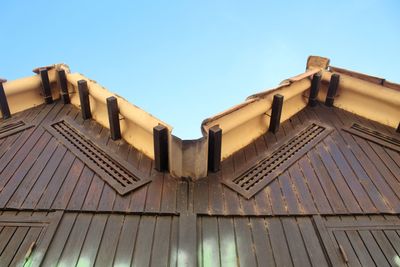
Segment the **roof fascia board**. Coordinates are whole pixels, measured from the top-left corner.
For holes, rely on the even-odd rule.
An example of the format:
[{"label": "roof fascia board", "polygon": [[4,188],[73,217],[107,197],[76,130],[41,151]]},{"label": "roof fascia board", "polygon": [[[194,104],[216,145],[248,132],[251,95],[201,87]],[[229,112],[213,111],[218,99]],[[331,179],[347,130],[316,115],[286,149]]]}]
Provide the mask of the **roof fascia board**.
[{"label": "roof fascia board", "polygon": [[307,98],[306,93],[311,86],[310,76],[322,70],[320,69],[315,69],[284,81],[279,87],[270,90],[256,95],[250,96],[245,102],[211,118],[204,120],[202,124],[203,133],[207,133],[210,128],[217,125],[222,129],[222,158],[225,159],[251,142],[266,132],[269,127],[269,118],[271,113],[273,97],[276,93],[284,96],[284,101],[281,118],[282,122],[288,119],[307,105]]},{"label": "roof fascia board", "polygon": [[160,124],[168,128],[169,135],[171,135],[172,127],[136,106],[119,96],[112,93],[94,81],[78,73],[74,73],[72,74],[67,74],[68,87],[70,92],[72,91],[70,98],[72,104],[79,108],[80,108],[80,103],[77,84],[79,80],[86,80],[88,85],[91,113],[94,120],[95,120],[103,126],[109,129],[109,123],[106,99],[112,96],[116,97],[118,101],[118,105],[120,116],[121,135],[127,142],[154,160],[153,132],[153,128]]},{"label": "roof fascia board", "polygon": [[329,66],[329,71],[334,73],[343,74],[366,81],[380,85],[381,85],[388,88],[394,89],[400,91],[400,84],[395,83],[388,81],[384,78],[377,77],[362,73],[349,70],[337,67],[331,66]]},{"label": "roof fascia board", "polygon": [[[400,100],[399,93],[396,89],[392,89],[366,80],[347,75],[347,74],[340,73],[340,80],[336,98],[335,96],[334,106],[375,121],[394,128],[398,126],[400,115]],[[318,96],[318,99],[323,102],[325,99],[328,85],[330,78],[334,72],[328,71],[323,71],[321,89]]]},{"label": "roof fascia board", "polygon": [[329,71],[333,73],[342,74],[370,82],[375,84],[382,85],[385,80],[386,79],[382,78],[365,74],[362,73],[349,70],[333,66],[329,66]]},{"label": "roof fascia board", "polygon": [[[11,114],[14,114],[21,111],[43,104],[44,100],[42,92],[42,87],[41,80],[39,74],[34,76],[26,77],[11,81],[8,81],[3,84],[10,110]],[[49,70],[48,72],[52,95],[53,99],[57,99],[60,97],[59,90],[56,90],[57,86],[56,70],[58,67],[58,64],[53,66],[57,66]]]},{"label": "roof fascia board", "polygon": [[[242,103],[203,121],[201,128],[204,137],[194,140],[182,140],[172,134],[172,127],[132,104],[93,81],[78,73],[71,74],[67,65],[59,64],[47,67],[51,86],[53,99],[58,99],[60,95],[57,80],[57,70],[62,69],[66,71],[69,92],[72,104],[80,108],[77,82],[83,78],[88,83],[90,103],[93,119],[105,127],[109,127],[106,99],[111,96],[117,97],[118,101],[122,137],[130,144],[154,160],[153,127],[160,124],[167,127],[169,136],[169,158],[169,171],[174,176],[196,179],[207,175],[208,130],[217,124],[222,130],[222,159],[226,158],[247,145],[267,131],[269,127],[273,96],[278,93],[284,96],[284,102],[281,119],[282,122],[288,119],[305,107],[308,101],[308,93],[311,86],[311,78],[315,73],[322,72],[322,80],[318,98],[323,103],[325,99],[330,78],[335,72],[341,75],[338,91],[334,102],[335,106],[363,117],[371,119],[392,127],[397,127],[400,111],[399,84],[388,82],[384,79],[366,75],[334,67],[327,70],[329,59],[321,57],[311,56],[307,62],[307,69],[304,73],[283,81],[278,87],[250,96]],[[10,108],[12,114],[44,103],[42,92],[40,76],[37,75],[3,83]]]},{"label": "roof fascia board", "polygon": [[207,176],[207,151],[208,153],[207,139],[204,137],[194,140],[182,140],[172,134],[172,127],[119,96],[112,93],[94,81],[78,73],[67,74],[68,87],[71,94],[71,103],[80,109],[80,103],[77,84],[79,80],[86,80],[88,85],[91,112],[92,118],[105,127],[109,128],[108,114],[106,100],[109,96],[117,97],[120,116],[121,135],[127,142],[145,154],[152,159],[154,158],[153,128],[158,125],[164,125],[168,130],[169,145],[168,150],[169,158],[174,160],[169,160],[169,170],[172,176],[179,177],[190,177],[194,179]]}]

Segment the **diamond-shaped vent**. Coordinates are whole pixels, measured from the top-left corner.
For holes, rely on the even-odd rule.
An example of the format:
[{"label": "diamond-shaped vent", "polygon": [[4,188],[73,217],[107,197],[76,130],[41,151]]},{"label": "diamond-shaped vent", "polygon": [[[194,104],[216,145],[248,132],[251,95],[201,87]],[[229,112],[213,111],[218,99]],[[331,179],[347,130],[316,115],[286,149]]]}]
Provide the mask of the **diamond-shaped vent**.
[{"label": "diamond-shaped vent", "polygon": [[225,184],[247,198],[250,198],[255,194],[266,186],[306,153],[331,132],[330,128],[313,123],[294,136],[287,140],[270,154],[259,161],[236,177],[232,180],[226,180],[222,182]]},{"label": "diamond-shaped vent", "polygon": [[8,136],[12,135],[27,129],[32,127],[35,125],[24,123],[26,122],[20,121],[15,121],[17,122],[12,122],[0,126],[0,139],[4,138]]},{"label": "diamond-shaped vent", "polygon": [[400,140],[392,136],[384,134],[380,132],[358,124],[354,123],[353,125],[347,128],[343,128],[343,130],[367,140],[383,146],[399,152],[400,152]]},{"label": "diamond-shaped vent", "polygon": [[139,173],[128,163],[120,158],[114,153],[105,148],[101,148],[86,137],[76,128],[70,124],[73,123],[62,120],[46,128],[55,136],[68,148],[75,154],[89,167],[95,172],[121,195],[125,194],[149,182],[149,178],[145,179],[141,179]]}]

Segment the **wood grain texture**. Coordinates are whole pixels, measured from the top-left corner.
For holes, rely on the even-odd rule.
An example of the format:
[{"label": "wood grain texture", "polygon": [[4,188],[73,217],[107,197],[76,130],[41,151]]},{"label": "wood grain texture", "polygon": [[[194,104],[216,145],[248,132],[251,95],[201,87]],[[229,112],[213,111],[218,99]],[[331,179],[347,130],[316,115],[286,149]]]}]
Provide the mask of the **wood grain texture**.
[{"label": "wood grain texture", "polygon": [[[8,254],[2,259],[4,264],[14,264],[29,251],[32,241],[41,237],[41,232],[26,225],[28,218],[36,216],[47,217],[57,211],[61,220],[57,227],[50,231],[56,234],[46,237],[48,243],[42,266],[53,266],[60,264],[91,266],[129,265],[150,266],[209,266],[281,266],[344,266],[347,259],[349,265],[364,266],[369,264],[394,265],[393,255],[400,252],[400,235],[398,215],[400,211],[400,153],[386,145],[343,131],[343,127],[357,123],[386,135],[394,134],[392,129],[336,108],[329,108],[321,104],[306,108],[281,124],[276,134],[269,132],[259,137],[255,141],[221,162],[220,170],[194,182],[189,179],[174,178],[167,172],[156,172],[154,162],[123,140],[112,140],[109,130],[92,120],[83,120],[78,109],[61,101],[39,106],[14,115],[12,121],[27,120],[35,126],[0,139],[0,218],[14,221],[0,223],[0,250]],[[107,183],[84,161],[43,127],[64,119],[73,122],[81,133],[112,156],[119,158],[150,182],[122,196]],[[247,167],[256,165],[260,159],[274,151],[311,121],[329,126],[332,131],[281,171],[275,179],[247,199],[222,183],[237,176]],[[0,127],[10,121],[0,119]],[[33,259],[39,255],[33,248]],[[15,226],[15,217],[20,221]]]}]

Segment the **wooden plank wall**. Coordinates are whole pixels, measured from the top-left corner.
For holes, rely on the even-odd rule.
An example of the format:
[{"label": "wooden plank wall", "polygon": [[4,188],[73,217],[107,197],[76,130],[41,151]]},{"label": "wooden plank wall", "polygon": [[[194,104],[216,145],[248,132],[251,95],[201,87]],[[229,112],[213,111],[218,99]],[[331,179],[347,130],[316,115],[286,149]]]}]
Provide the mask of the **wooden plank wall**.
[{"label": "wooden plank wall", "polygon": [[[340,110],[319,104],[314,108],[308,107],[281,125],[277,133],[268,132],[221,163],[221,170],[195,182],[171,177],[167,172],[157,172],[154,168],[154,162],[122,140],[111,140],[109,131],[92,120],[83,120],[79,110],[71,105],[57,101],[52,104],[42,105],[15,115],[9,120],[0,122],[23,120],[36,126],[0,139],[0,209],[9,212],[29,211],[44,212],[59,210],[64,212],[62,220],[46,254],[44,266],[53,266],[57,264],[106,266],[129,263],[136,266],[159,265],[174,266],[178,263],[190,266],[209,266],[210,260],[217,265],[264,266],[264,262],[273,265],[325,266],[330,264],[312,216],[323,216],[323,223],[353,216],[381,220],[383,215],[400,213],[400,153],[346,132],[341,129],[355,122],[386,134],[394,134],[393,129]],[[121,196],[47,131],[42,126],[63,118],[68,118],[81,125],[90,139],[118,154],[146,177],[151,177],[151,182],[128,194]],[[269,154],[271,148],[283,139],[311,121],[327,124],[335,128],[332,133],[303,156],[278,177],[248,200],[221,183],[224,179],[234,179],[245,165],[255,164],[258,157]],[[399,231],[385,231],[371,234],[382,247],[380,254],[367,249],[370,257],[391,262],[387,258],[390,253],[398,250]],[[360,248],[348,252],[348,260],[363,265],[359,256],[366,251]],[[339,233],[335,238],[342,240],[345,251],[353,241],[345,231],[346,237]]]}]

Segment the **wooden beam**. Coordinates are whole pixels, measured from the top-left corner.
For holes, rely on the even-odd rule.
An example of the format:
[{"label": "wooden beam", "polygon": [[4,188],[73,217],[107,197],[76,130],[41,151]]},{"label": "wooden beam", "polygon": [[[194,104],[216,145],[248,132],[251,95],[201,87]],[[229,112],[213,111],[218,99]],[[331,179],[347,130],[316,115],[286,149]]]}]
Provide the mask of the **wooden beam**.
[{"label": "wooden beam", "polygon": [[80,100],[81,107],[82,117],[84,120],[92,118],[91,110],[90,108],[89,93],[88,89],[87,82],[86,80],[80,80],[76,83],[78,83],[78,88]]},{"label": "wooden beam", "polygon": [[269,131],[270,131],[274,133],[278,132],[280,124],[282,110],[283,104],[284,96],[279,94],[275,94],[273,99],[271,116],[270,119]]},{"label": "wooden beam", "polygon": [[6,95],[4,89],[3,85],[3,81],[0,81],[0,107],[3,119],[7,119],[11,117],[10,111]]},{"label": "wooden beam", "polygon": [[338,74],[332,74],[329,85],[328,90],[327,96],[325,101],[325,105],[329,107],[332,107],[334,102],[334,99],[336,95],[339,84],[340,79],[340,75]]},{"label": "wooden beam", "polygon": [[155,165],[155,169],[162,172],[163,171],[168,171],[169,168],[168,163],[169,165],[168,148],[168,128],[162,125],[159,125],[155,127],[154,126],[153,131],[154,149]]},{"label": "wooden beam", "polygon": [[52,95],[51,92],[51,88],[49,79],[48,74],[48,70],[46,69],[40,69],[39,72],[41,79],[43,93],[44,99],[46,104],[50,104],[53,103]]},{"label": "wooden beam", "polygon": [[308,105],[311,107],[315,107],[317,104],[317,98],[319,91],[321,79],[322,75],[318,73],[314,75],[312,80],[310,92],[309,97]]},{"label": "wooden beam", "polygon": [[222,129],[217,125],[215,126],[214,126],[209,129],[208,138],[208,170],[214,172],[216,172],[220,170],[221,157],[222,135]]},{"label": "wooden beam", "polygon": [[58,75],[58,80],[60,88],[60,92],[61,98],[64,104],[69,104],[70,102],[70,97],[69,97],[67,81],[65,70],[59,70],[57,71]]},{"label": "wooden beam", "polygon": [[120,123],[119,118],[119,112],[117,98],[113,96],[106,98],[108,114],[110,130],[111,140],[116,140],[121,139]]}]

